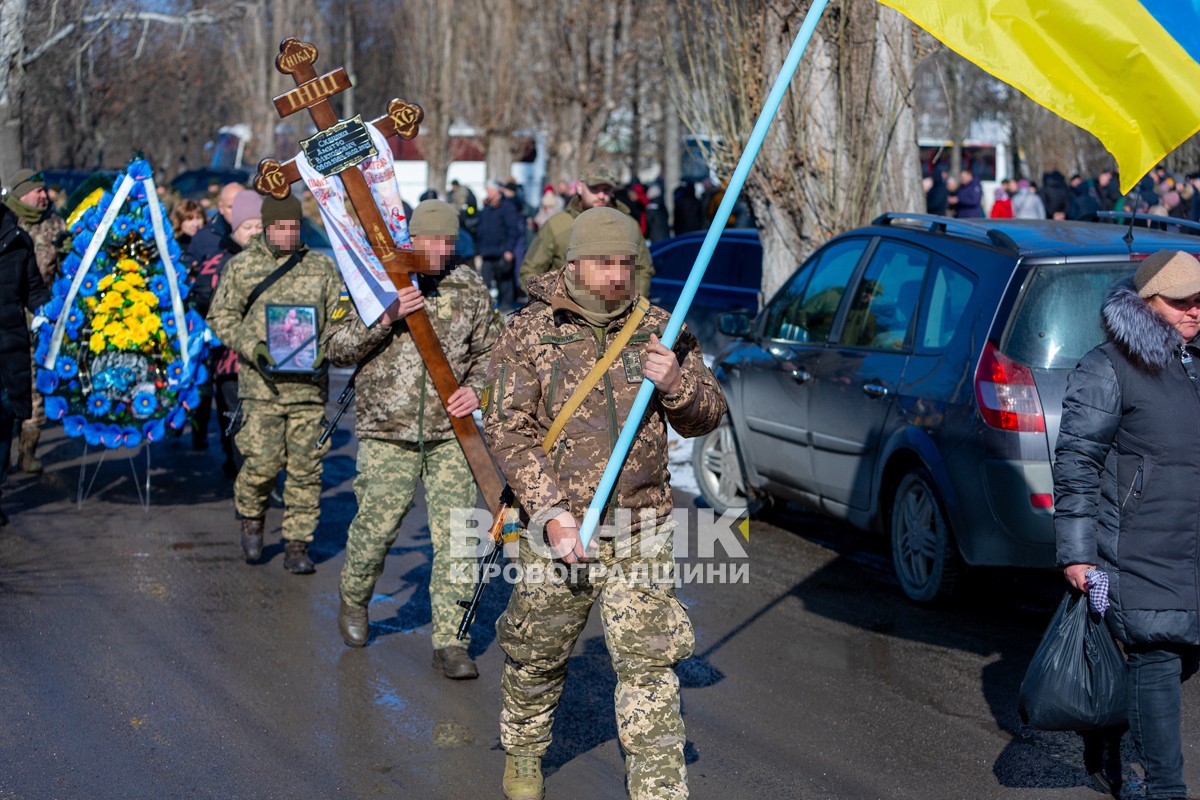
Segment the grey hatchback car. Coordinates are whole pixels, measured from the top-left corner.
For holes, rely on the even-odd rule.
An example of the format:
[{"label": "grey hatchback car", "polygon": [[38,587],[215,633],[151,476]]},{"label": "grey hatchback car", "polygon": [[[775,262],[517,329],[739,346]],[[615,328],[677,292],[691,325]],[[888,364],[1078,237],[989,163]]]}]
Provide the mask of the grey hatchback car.
[{"label": "grey hatchback car", "polygon": [[799,267],[757,316],[735,311],[719,318],[721,332],[738,338],[716,356],[713,368],[726,393],[731,413],[719,428],[694,443],[693,461],[703,498],[716,509],[747,507],[753,512],[774,500],[792,501],[890,537],[895,569],[905,594],[922,603],[950,596],[967,566],[1052,567],[1055,559],[1051,462],[1067,377],[1082,355],[1103,340],[1099,311],[1106,288],[1133,272],[1141,259],[1162,248],[1200,253],[1200,237],[1111,224],[1067,221],[972,220],[894,213],[832,239]]}]

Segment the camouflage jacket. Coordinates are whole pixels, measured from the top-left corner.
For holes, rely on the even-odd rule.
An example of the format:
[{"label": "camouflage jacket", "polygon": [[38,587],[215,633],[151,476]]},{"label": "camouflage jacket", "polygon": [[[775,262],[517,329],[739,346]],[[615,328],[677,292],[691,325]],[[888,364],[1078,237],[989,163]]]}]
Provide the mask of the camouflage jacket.
[{"label": "camouflage jacket", "polygon": [[[642,363],[651,332],[661,335],[670,314],[653,305],[624,350],[568,422],[547,456],[541,444],[555,416],[623,327],[628,314],[612,321],[602,336],[572,310],[575,306],[566,295],[561,269],[532,281],[528,288],[532,302],[512,315],[491,355],[485,392],[484,418],[486,437],[496,461],[535,529],[566,509],[581,521],[642,383]],[[699,436],[714,429],[728,408],[718,383],[703,362],[697,339],[684,327],[673,348],[681,361],[683,380],[679,394],[670,397],[656,391],[631,448],[603,523],[626,522],[612,515],[613,506],[632,510],[631,531],[639,531],[641,509],[654,509],[656,525],[667,521],[673,506],[667,467],[667,421],[683,436]]]},{"label": "camouflage jacket", "polygon": [[[526,288],[536,276],[558,270],[567,263],[567,252],[571,227],[574,221],[584,210],[580,197],[575,195],[564,210],[549,218],[532,242],[521,264],[519,273],[521,285]],[[647,245],[639,230],[639,253],[635,264],[634,287],[636,292],[644,297],[649,297],[651,280],[654,270]],[[614,201],[615,208],[631,216],[630,209],[618,201]]]},{"label": "camouflage jacket", "polygon": [[33,242],[38,269],[46,286],[50,287],[60,272],[61,258],[59,238],[66,230],[65,222],[57,214],[48,213],[43,220],[29,227],[18,216],[18,223],[30,236]]},{"label": "camouflage jacket", "polygon": [[324,403],[327,396],[327,379],[304,375],[273,375],[275,392],[254,363],[253,353],[256,346],[267,339],[267,306],[273,305],[315,306],[318,339],[332,321],[332,314],[343,288],[342,278],[331,258],[308,250],[299,263],[257,298],[251,308],[246,309],[246,303],[254,289],[288,257],[275,256],[260,234],[249,241],[244,250],[226,263],[206,320],[221,342],[239,355],[238,398],[284,403]]},{"label": "camouflage jacket", "polygon": [[[360,437],[412,442],[450,439],[454,434],[449,419],[406,324],[364,326],[351,300],[346,296],[333,311],[333,324],[325,331],[323,345],[333,365],[348,366],[363,362],[355,378],[356,435]],[[425,288],[425,310],[459,385],[469,386],[479,393],[485,380],[486,356],[499,336],[500,322],[484,282],[471,266],[458,265],[431,288]]]}]

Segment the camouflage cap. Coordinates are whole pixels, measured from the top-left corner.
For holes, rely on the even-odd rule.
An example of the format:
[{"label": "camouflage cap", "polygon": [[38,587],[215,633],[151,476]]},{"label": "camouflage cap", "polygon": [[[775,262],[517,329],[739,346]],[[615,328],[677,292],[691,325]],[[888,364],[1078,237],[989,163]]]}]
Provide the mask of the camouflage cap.
[{"label": "camouflage cap", "polygon": [[8,186],[13,196],[19,198],[24,195],[33,190],[44,186],[44,181],[40,173],[27,168],[24,168],[17,171],[8,182]]},{"label": "camouflage cap", "polygon": [[279,200],[270,196],[264,198],[261,207],[261,217],[264,228],[268,227],[274,223],[283,220],[301,220],[302,216],[301,204],[298,198],[293,194],[289,194],[285,199]]},{"label": "camouflage cap", "polygon": [[618,183],[615,174],[611,168],[599,162],[591,162],[585,167],[580,176],[580,181],[589,186],[606,184],[615,187]]},{"label": "camouflage cap", "polygon": [[639,252],[636,230],[632,219],[621,211],[608,207],[596,207],[585,211],[577,217],[571,227],[567,253],[567,261],[577,261],[580,257],[636,256]]},{"label": "camouflage cap", "polygon": [[457,211],[446,202],[435,199],[430,199],[421,202],[413,211],[409,224],[409,232],[414,235],[434,235],[457,236],[459,231],[459,219]]}]

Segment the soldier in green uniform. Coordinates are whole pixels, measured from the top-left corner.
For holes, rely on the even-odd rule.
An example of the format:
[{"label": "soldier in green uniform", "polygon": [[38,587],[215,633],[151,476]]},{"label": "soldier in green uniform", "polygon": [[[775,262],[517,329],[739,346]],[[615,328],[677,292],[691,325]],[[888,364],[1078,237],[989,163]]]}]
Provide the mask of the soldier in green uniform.
[{"label": "soldier in green uniform", "polygon": [[325,255],[303,249],[300,238],[301,207],[298,199],[293,196],[281,201],[266,197],[262,205],[263,233],[249,240],[243,251],[227,262],[206,320],[223,344],[237,353],[239,365],[238,395],[243,421],[235,442],[245,458],[234,484],[235,508],[241,519],[241,542],[247,563],[257,562],[262,554],[265,513],[280,470],[286,469],[282,531],[285,547],[284,568],[298,575],[316,571],[307,550],[318,524],[321,483],[321,459],[329,444],[318,450],[316,445],[322,431],[327,390],[327,365],[320,351],[308,371],[288,371],[289,364],[278,363],[267,345],[268,306],[292,306],[308,309],[317,326],[315,343],[331,321],[343,284],[333,261]]},{"label": "soldier in green uniform", "polygon": [[[415,245],[437,273],[419,276],[420,286],[400,286],[398,301],[371,327],[365,327],[350,300],[343,300],[334,312],[335,322],[326,332],[324,347],[335,365],[360,364],[355,379],[359,447],[355,490],[359,509],[350,527],[340,585],[339,629],[348,646],[363,647],[368,639],[368,605],[399,526],[412,502],[418,478],[424,482],[433,553],[430,587],[434,665],[453,679],[476,678],[477,668],[456,636],[461,611],[456,602],[471,596],[472,584],[453,581],[450,530],[452,510],[475,507],[477,494],[473,476],[446,414],[467,418],[479,405],[477,388],[482,386],[488,352],[499,335],[500,321],[484,283],[473,268],[460,262],[454,251],[459,225],[458,211],[441,200],[425,200],[414,210],[409,228]],[[403,318],[423,306],[460,385],[445,410]],[[474,557],[466,557],[467,566],[474,566]]]},{"label": "soldier in green uniform", "polygon": [[[635,799],[687,797],[684,738],[675,665],[692,654],[695,639],[686,611],[675,597],[672,540],[672,499],[667,470],[667,422],[685,437],[713,431],[726,411],[723,393],[703,362],[697,339],[684,328],[671,350],[656,338],[670,318],[667,312],[636,298],[633,288],[634,261],[642,245],[635,225],[627,215],[603,206],[582,212],[571,227],[566,265],[529,283],[530,304],[512,315],[490,358],[484,417],[487,440],[529,523],[518,552],[522,575],[497,626],[498,641],[507,657],[502,677],[501,743],[507,756],[502,788],[510,800],[543,797],[541,758],[549,746],[554,712],[565,682],[567,661],[594,604],[599,602],[608,650],[617,676],[616,703],[617,728],[626,763],[628,794]],[[595,536],[599,574],[580,584],[555,571],[555,556],[569,565],[584,557],[577,531],[645,375],[657,389],[622,469],[608,511]],[[626,344],[545,450],[543,442],[562,408],[627,325],[632,333]]]},{"label": "soldier in green uniform", "polygon": [[[3,202],[15,213],[18,226],[29,234],[33,242],[38,269],[46,288],[51,287],[59,274],[61,265],[60,244],[66,230],[65,221],[54,213],[41,175],[27,168],[17,171],[7,185],[10,189]],[[42,395],[32,386],[32,416],[22,422],[19,435],[19,468],[26,473],[41,473],[43,466],[35,456],[42,428],[46,421]],[[33,321],[31,314],[27,322]]]},{"label": "soldier in green uniform", "polygon": [[[563,210],[548,219],[530,245],[521,264],[519,275],[522,287],[527,287],[536,276],[560,269],[566,261],[568,242],[573,223],[582,212],[591,208],[604,207],[614,208],[629,216],[631,210],[612,196],[618,183],[611,169],[599,163],[592,163],[586,167],[580,177],[577,193]],[[634,229],[638,247],[635,255],[634,290],[643,297],[649,297],[651,281],[654,271],[648,247],[636,223]]]}]

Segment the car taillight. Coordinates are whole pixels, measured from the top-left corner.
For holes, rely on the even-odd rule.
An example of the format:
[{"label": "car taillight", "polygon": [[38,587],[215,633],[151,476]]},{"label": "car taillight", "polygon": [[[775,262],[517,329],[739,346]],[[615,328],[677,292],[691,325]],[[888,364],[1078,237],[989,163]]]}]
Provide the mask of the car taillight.
[{"label": "car taillight", "polygon": [[989,426],[1003,430],[1023,432],[1045,432],[1045,420],[1031,370],[1003,355],[989,342],[985,346],[976,370],[974,386],[978,406],[983,419]]}]

